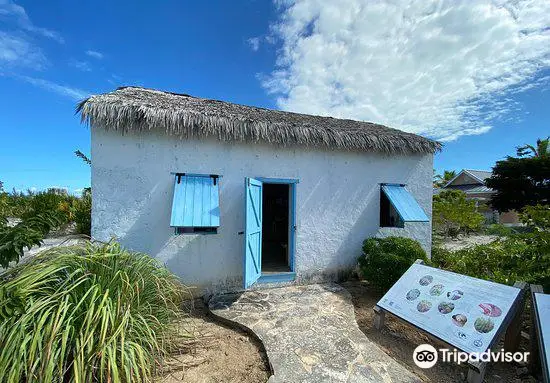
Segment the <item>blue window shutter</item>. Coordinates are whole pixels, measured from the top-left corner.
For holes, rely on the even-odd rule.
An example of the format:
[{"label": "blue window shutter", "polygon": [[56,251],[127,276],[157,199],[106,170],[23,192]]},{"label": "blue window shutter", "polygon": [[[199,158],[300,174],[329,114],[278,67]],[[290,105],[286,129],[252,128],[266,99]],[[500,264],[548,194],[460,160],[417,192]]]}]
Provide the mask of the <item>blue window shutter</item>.
[{"label": "blue window shutter", "polygon": [[384,192],[390,202],[404,222],[428,222],[429,220],[426,214],[411,194],[401,185],[382,185],[382,192]]},{"label": "blue window shutter", "polygon": [[170,226],[177,227],[218,227],[220,224],[219,199],[219,184],[218,180],[210,176],[194,176],[175,175],[174,193]]}]

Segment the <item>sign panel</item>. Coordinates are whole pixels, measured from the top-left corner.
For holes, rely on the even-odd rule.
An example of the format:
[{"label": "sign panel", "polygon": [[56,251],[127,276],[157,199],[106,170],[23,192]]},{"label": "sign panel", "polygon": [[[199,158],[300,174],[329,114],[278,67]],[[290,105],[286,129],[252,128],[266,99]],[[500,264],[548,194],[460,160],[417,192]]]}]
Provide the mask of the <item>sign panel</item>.
[{"label": "sign panel", "polygon": [[483,352],[493,345],[496,336],[503,325],[507,326],[506,320],[510,319],[508,314],[518,300],[521,289],[466,276],[419,264],[413,264],[380,300],[378,306],[465,352]]},{"label": "sign panel", "polygon": [[534,293],[536,318],[538,327],[538,331],[540,350],[540,354],[545,382],[548,382],[550,373],[549,369],[550,363],[549,357],[550,351],[550,295],[538,293]]}]

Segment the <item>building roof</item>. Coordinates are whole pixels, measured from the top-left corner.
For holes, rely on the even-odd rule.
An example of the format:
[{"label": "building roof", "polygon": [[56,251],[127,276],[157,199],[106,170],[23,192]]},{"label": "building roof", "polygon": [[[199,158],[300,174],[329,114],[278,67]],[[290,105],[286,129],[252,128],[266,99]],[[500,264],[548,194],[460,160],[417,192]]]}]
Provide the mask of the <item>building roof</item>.
[{"label": "building roof", "polygon": [[478,179],[483,182],[485,182],[486,179],[491,177],[492,176],[492,172],[491,171],[477,170],[464,169],[464,171],[468,173]]},{"label": "building roof", "polygon": [[473,184],[485,185],[485,180],[493,175],[491,171],[490,171],[463,169],[454,177],[443,186],[443,188],[447,188],[452,185],[454,181],[464,174],[473,180]]},{"label": "building roof", "polygon": [[488,193],[494,193],[493,189],[486,187],[488,186],[482,185],[451,185],[445,188],[446,190],[451,189],[460,190],[466,193],[467,194]]},{"label": "building roof", "polygon": [[83,122],[87,123],[93,128],[99,127],[122,132],[155,130],[184,139],[194,137],[213,137],[223,141],[262,142],[287,146],[291,145],[389,153],[433,153],[441,149],[441,143],[417,135],[390,128],[374,123],[272,110],[195,97],[192,96],[136,87],[123,87],[109,93],[92,96],[80,103],[77,108]]}]

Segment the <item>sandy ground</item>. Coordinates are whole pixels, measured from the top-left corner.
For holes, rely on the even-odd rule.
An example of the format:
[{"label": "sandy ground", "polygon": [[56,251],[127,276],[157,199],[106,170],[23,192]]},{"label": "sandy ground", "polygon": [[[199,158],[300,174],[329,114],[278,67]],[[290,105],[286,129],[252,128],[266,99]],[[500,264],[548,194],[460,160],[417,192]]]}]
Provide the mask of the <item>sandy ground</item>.
[{"label": "sandy ground", "polygon": [[[386,327],[380,332],[373,327],[374,316],[373,308],[382,295],[368,286],[366,282],[353,281],[340,284],[351,292],[355,308],[356,319],[360,328],[370,340],[374,341],[387,353],[415,373],[426,382],[439,382],[444,383],[465,381],[467,368],[456,364],[446,363],[439,363],[430,369],[420,369],[414,363],[412,357],[413,351],[419,344],[426,343],[432,344],[437,348],[446,346],[437,344],[421,332],[390,315],[386,315]],[[533,377],[525,374],[526,369],[519,365],[512,363],[498,363],[489,365],[485,378],[485,382],[490,383],[502,382],[517,383],[538,381]],[[528,342],[522,338],[521,351],[528,351]],[[497,348],[500,349],[502,345]]]},{"label": "sandy ground", "polygon": [[498,236],[494,235],[472,235],[470,236],[460,236],[455,239],[446,239],[441,243],[441,247],[450,251],[454,251],[469,247],[476,245],[487,244],[492,242],[499,238]]},{"label": "sandy ground", "polygon": [[189,353],[178,357],[170,363],[172,371],[157,381],[164,383],[190,382],[197,383],[264,383],[268,380],[270,373],[268,362],[261,343],[243,331],[227,327],[208,315],[208,311],[202,300],[195,300],[191,317],[183,326],[196,334],[196,340],[191,344]]}]

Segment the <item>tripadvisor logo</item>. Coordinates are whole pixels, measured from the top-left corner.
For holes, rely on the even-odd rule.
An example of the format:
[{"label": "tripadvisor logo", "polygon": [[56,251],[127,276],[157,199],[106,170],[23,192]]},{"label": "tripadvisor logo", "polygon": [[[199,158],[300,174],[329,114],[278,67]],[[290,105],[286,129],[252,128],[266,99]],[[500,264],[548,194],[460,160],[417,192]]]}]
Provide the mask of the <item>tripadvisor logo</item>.
[{"label": "tripadvisor logo", "polygon": [[456,350],[444,349],[439,349],[439,352],[432,346],[428,344],[421,344],[413,351],[413,360],[418,367],[425,369],[433,367],[439,359],[439,353],[441,353],[441,362],[451,362],[459,364],[477,362],[521,362],[526,363],[528,360],[529,352],[508,352],[503,349],[495,352],[490,351],[469,353]]},{"label": "tripadvisor logo", "polygon": [[421,344],[414,350],[413,355],[413,359],[416,365],[421,368],[426,369],[433,367],[437,363],[438,359],[438,353],[436,349],[432,346],[427,344]]}]

